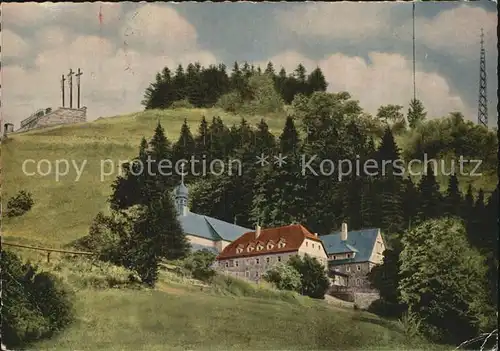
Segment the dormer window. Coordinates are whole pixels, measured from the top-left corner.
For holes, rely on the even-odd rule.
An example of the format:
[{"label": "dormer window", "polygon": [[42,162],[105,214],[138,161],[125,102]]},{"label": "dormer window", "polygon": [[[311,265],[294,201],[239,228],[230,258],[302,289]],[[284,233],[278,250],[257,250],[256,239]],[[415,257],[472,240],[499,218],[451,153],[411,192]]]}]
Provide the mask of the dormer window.
[{"label": "dormer window", "polygon": [[351,258],[351,254],[349,252],[347,255],[347,258]]},{"label": "dormer window", "polygon": [[259,251],[263,249],[264,247],[260,244],[258,244],[256,248],[257,251]]},{"label": "dormer window", "polygon": [[252,245],[250,245],[247,247],[247,251],[250,252],[254,251],[255,249],[256,248]]},{"label": "dormer window", "polygon": [[271,239],[267,244],[267,250],[272,250],[274,247],[274,243]]},{"label": "dormer window", "polygon": [[285,240],[282,238],[281,238],[278,243],[278,248],[284,248],[286,245]]},{"label": "dormer window", "polygon": [[236,248],[236,253],[238,253],[238,254],[243,252],[243,247],[244,246],[240,245]]}]

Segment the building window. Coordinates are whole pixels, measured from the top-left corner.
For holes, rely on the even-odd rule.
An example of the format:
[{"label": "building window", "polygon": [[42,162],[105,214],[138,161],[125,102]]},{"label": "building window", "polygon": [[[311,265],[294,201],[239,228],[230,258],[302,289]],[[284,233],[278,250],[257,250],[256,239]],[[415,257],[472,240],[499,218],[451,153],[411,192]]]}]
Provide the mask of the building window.
[{"label": "building window", "polygon": [[238,253],[240,253],[244,250],[241,248],[237,248],[236,251]]},{"label": "building window", "polygon": [[239,262],[236,260],[235,259],[234,263],[237,268],[239,266]]},{"label": "building window", "polygon": [[358,279],[356,281],[356,286],[360,286],[361,285],[361,281],[362,280]]},{"label": "building window", "polygon": [[278,256],[278,262],[281,262],[281,256]]},{"label": "building window", "polygon": [[308,247],[308,241],[306,241],[306,247]]},{"label": "building window", "polygon": [[260,259],[258,258],[256,258],[256,264],[260,264]]},{"label": "building window", "polygon": [[270,261],[270,257],[267,257],[266,259],[266,263],[269,263]]},{"label": "building window", "polygon": [[268,250],[271,250],[273,248],[273,244],[268,244],[267,247]]},{"label": "building window", "polygon": [[333,260],[336,260],[336,256],[334,254],[333,256]]},{"label": "building window", "polygon": [[259,273],[257,270],[255,273],[255,277],[259,277]]},{"label": "building window", "polygon": [[229,263],[227,262],[225,262],[225,267],[228,268],[229,267]]},{"label": "building window", "polygon": [[350,266],[346,266],[346,272],[350,272]]},{"label": "building window", "polygon": [[361,271],[361,266],[359,265],[356,266],[357,270],[357,271]]},{"label": "building window", "polygon": [[347,254],[347,258],[350,258],[352,256],[349,254]]},{"label": "building window", "polygon": [[246,271],[245,274],[246,277],[249,277],[249,271]]},{"label": "building window", "polygon": [[263,249],[263,246],[262,245],[258,245],[257,247],[257,251],[259,251]]}]

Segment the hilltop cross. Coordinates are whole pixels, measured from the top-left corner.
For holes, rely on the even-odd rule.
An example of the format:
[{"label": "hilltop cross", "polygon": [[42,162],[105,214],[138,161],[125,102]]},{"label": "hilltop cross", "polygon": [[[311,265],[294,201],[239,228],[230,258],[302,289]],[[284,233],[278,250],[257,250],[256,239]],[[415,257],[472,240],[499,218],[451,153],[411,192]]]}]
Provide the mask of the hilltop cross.
[{"label": "hilltop cross", "polygon": [[77,77],[77,107],[79,110],[80,106],[80,76],[84,73],[82,72],[81,71],[79,67],[78,69],[78,73],[74,75]]},{"label": "hilltop cross", "polygon": [[64,74],[63,74],[61,78],[61,82],[62,96],[62,107],[65,107],[65,84],[64,84],[66,80]]},{"label": "hilltop cross", "polygon": [[74,73],[71,68],[68,75],[68,76],[70,92],[70,108],[72,108],[72,77]]}]

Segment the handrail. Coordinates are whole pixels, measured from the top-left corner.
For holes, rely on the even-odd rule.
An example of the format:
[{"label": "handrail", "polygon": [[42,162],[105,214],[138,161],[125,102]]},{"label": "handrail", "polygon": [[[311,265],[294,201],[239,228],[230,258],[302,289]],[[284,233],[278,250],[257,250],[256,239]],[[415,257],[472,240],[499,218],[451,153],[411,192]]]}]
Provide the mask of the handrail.
[{"label": "handrail", "polygon": [[72,251],[56,249],[36,247],[27,245],[17,244],[12,243],[2,242],[2,245],[12,246],[17,247],[26,248],[36,250],[51,252],[67,253],[72,254],[90,255],[94,255],[96,254],[91,252],[77,251]]}]

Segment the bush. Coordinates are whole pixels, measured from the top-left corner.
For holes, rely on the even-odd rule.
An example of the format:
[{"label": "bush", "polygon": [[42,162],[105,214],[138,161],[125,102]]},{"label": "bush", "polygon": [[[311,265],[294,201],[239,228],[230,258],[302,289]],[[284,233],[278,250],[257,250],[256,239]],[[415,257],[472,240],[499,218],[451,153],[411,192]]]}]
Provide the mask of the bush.
[{"label": "bush", "polygon": [[444,218],[437,220],[430,220],[420,224],[403,235],[402,241],[403,249],[400,256],[401,264],[400,272],[402,278],[399,285],[399,289],[401,293],[401,302],[405,303],[411,312],[415,313],[422,322],[422,332],[431,338],[441,342],[456,343],[475,336],[494,327],[495,313],[493,307],[488,305],[488,291],[486,277],[487,266],[484,259],[468,242],[465,228],[462,222],[452,218]]},{"label": "bush", "polygon": [[284,102],[280,94],[276,90],[272,78],[265,74],[260,75],[254,74],[249,80],[249,87],[251,94],[251,100],[245,103],[242,107],[243,112],[250,114],[263,114],[283,111]]},{"label": "bush", "polygon": [[238,92],[234,91],[223,95],[220,97],[215,106],[221,108],[225,111],[235,113],[239,112],[243,104],[243,100],[241,96]]},{"label": "bush", "polygon": [[371,303],[367,310],[372,313],[376,314],[382,317],[390,318],[394,318],[402,316],[407,309],[404,305],[396,303],[386,301],[383,299],[377,299]]},{"label": "bush", "polygon": [[171,106],[172,109],[192,108],[194,108],[194,105],[190,103],[187,99],[182,99],[184,100],[178,100],[173,102]]},{"label": "bush", "polygon": [[215,261],[216,255],[212,252],[208,250],[204,249],[190,253],[188,257],[183,260],[181,264],[182,268],[190,272],[192,277],[199,280],[207,282],[212,280],[215,275],[215,271],[212,267],[213,262]]},{"label": "bush", "polygon": [[61,330],[74,320],[73,295],[56,276],[46,272],[37,272],[38,268],[28,264],[22,264],[21,260],[13,253],[2,250],[1,254],[2,272],[3,276],[2,281],[3,286],[2,297],[3,306],[2,313],[2,341],[9,348],[20,347],[41,338],[48,337]]},{"label": "bush", "polygon": [[263,276],[263,279],[273,284],[277,289],[284,290],[289,290],[293,291],[300,292],[302,287],[301,276],[299,272],[293,267],[287,264],[280,263],[267,270]]},{"label": "bush", "polygon": [[21,190],[17,195],[9,199],[7,205],[7,209],[6,213],[8,217],[13,217],[20,216],[27,212],[31,209],[34,204],[34,201],[32,197],[31,193]]},{"label": "bush", "polygon": [[297,255],[292,257],[287,263],[298,271],[301,276],[301,293],[312,298],[323,299],[326,292],[329,287],[330,283],[324,267],[317,259],[306,254],[305,256],[301,257]]}]

